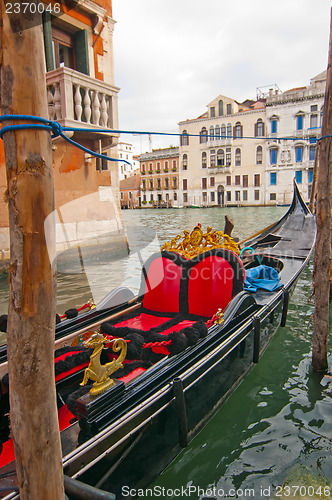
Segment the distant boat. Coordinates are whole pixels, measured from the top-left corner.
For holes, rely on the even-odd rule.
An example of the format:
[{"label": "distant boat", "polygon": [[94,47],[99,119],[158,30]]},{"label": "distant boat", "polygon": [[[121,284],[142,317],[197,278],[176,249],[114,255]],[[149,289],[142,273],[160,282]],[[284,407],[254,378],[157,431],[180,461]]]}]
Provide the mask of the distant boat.
[{"label": "distant boat", "polygon": [[[66,493],[71,497],[72,488],[92,488],[91,498],[104,498],[100,489],[115,493],[117,499],[128,497],[129,488],[145,488],[202,428],[259,359],[279,326],[285,326],[289,298],[312,253],[315,237],[315,221],[294,183],[294,198],[289,210],[279,221],[242,242],[253,254],[240,259],[236,243],[231,238],[209,228],[204,232],[198,224],[192,232],[184,231],[184,239],[177,236],[159,252],[150,257],[143,267],[140,294],[136,296],[126,288],[115,289],[93,309],[58,324],[56,330],[57,345],[63,348],[55,352],[55,364]],[[15,489],[15,464],[9,429],[2,427],[3,444],[0,456],[1,471],[0,488]],[[260,287],[256,292],[244,291],[244,278],[261,270],[276,277],[270,292]],[[112,374],[115,381],[112,386],[107,377],[98,379],[95,385],[79,386],[85,373],[85,382],[100,370],[103,374],[111,372],[116,363],[117,356],[110,347],[114,344],[121,349],[120,360],[128,353],[119,370]],[[6,376],[6,353],[4,347],[1,353],[2,393],[1,400],[3,413],[8,413],[8,380]],[[74,338],[86,341],[85,345],[71,347]],[[12,491],[5,499],[19,499]],[[108,390],[99,393],[103,384],[110,385]],[[264,275],[260,285],[269,279]],[[90,359],[91,346],[95,356]],[[92,388],[96,395],[88,392]]]}]

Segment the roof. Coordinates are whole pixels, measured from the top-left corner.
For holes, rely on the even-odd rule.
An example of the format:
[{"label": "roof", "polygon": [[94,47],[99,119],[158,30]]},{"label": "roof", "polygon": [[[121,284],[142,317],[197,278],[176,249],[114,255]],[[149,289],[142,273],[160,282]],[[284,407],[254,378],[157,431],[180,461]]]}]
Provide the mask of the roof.
[{"label": "roof", "polygon": [[120,191],[123,190],[138,190],[140,185],[140,175],[136,175],[136,174],[132,176],[125,179],[121,180],[119,184],[120,186]]}]

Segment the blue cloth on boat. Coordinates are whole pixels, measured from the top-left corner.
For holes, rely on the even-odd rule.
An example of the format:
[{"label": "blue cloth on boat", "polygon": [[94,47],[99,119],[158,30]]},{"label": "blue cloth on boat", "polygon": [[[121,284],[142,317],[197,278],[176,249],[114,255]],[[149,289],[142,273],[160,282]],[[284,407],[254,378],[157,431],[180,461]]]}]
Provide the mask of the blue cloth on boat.
[{"label": "blue cloth on boat", "polygon": [[277,271],[273,268],[269,266],[264,265],[260,265],[246,270],[246,274],[244,284],[244,290],[246,291],[255,292],[259,289],[261,289],[272,292],[281,287],[280,278]]}]

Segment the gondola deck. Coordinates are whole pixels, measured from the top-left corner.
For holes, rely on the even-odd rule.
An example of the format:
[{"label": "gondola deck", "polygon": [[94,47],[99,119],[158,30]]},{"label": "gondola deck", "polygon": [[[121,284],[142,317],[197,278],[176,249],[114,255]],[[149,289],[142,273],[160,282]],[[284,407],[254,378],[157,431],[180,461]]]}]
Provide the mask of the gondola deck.
[{"label": "gondola deck", "polygon": [[[256,265],[257,255],[262,263],[272,267],[279,272],[281,286],[271,293],[260,289],[255,293],[243,291],[243,267],[235,254],[226,250],[209,249],[198,257],[189,259],[183,255],[173,254],[167,249],[150,260],[145,267],[140,295],[136,298],[126,289],[118,290],[112,297],[121,296],[122,304],[103,301],[103,306],[83,314],[77,319],[65,321],[57,327],[58,345],[71,344],[72,338],[97,324],[110,342],[117,336],[124,338],[128,346],[129,358],[116,376],[119,381],[107,392],[94,396],[77,393],[68,398],[69,413],[64,403],[69,394],[75,392],[89,361],[81,359],[77,369],[70,368],[58,375],[57,383],[62,430],[61,434],[64,472],[69,477],[105,490],[115,492],[120,499],[123,485],[136,488],[146,486],[205,424],[258,360],[271,340],[278,326],[285,324],[289,298],[311,254],[315,239],[315,220],[302,200],[295,184],[293,202],[287,213],[276,224],[245,242],[256,254],[244,257],[244,267],[248,269]],[[8,470],[15,470],[14,463],[3,460],[2,479]],[[214,316],[219,306],[223,309],[222,321]],[[161,268],[164,278],[152,284]],[[17,497],[13,491],[4,498],[9,500]],[[232,276],[231,281],[223,279],[229,271]],[[5,351],[2,364],[1,373],[5,371]],[[10,447],[5,442],[2,454]],[[115,357],[109,352],[108,363]],[[199,279],[192,279],[195,271]],[[201,280],[205,271],[207,279]],[[5,390],[1,399],[7,398]],[[7,461],[13,457],[8,452]]]}]

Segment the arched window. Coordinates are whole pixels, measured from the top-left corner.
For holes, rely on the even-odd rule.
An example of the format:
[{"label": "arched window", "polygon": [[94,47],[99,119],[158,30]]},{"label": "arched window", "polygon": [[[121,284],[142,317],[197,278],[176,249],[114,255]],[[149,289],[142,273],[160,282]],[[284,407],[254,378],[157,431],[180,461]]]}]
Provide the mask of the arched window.
[{"label": "arched window", "polygon": [[229,124],[227,124],[227,137],[230,138],[232,137],[232,126],[229,122]]},{"label": "arched window", "polygon": [[240,148],[236,148],[235,153],[235,166],[241,166],[241,150]]},{"label": "arched window", "polygon": [[209,129],[209,140],[212,141],[214,140],[214,128],[212,125]]},{"label": "arched window", "polygon": [[217,152],[217,166],[224,166],[225,164],[225,154],[223,149],[219,149]]},{"label": "arched window", "polygon": [[189,145],[189,138],[188,134],[186,130],[184,130],[181,135],[181,144],[182,146],[186,146]]},{"label": "arched window", "polygon": [[206,152],[202,152],[202,168],[207,168],[207,154]]},{"label": "arched window", "polygon": [[208,138],[207,129],[204,127],[203,127],[200,132],[200,143],[206,143]]},{"label": "arched window", "polygon": [[263,160],[263,151],[262,146],[258,146],[256,150],[256,164],[262,164]]},{"label": "arched window", "polygon": [[221,100],[220,99],[218,104],[219,108],[219,116],[223,116],[223,101]]},{"label": "arched window", "polygon": [[264,136],[264,124],[262,119],[258,119],[255,125],[255,137],[260,137]]},{"label": "arched window", "polygon": [[242,136],[242,126],[240,122],[238,122],[235,124],[234,131],[234,137],[237,138],[241,138]]},{"label": "arched window", "polygon": [[221,127],[221,138],[226,138],[226,126],[223,124]]},{"label": "arched window", "polygon": [[218,140],[220,139],[220,128],[218,124],[215,128],[215,139]]},{"label": "arched window", "polygon": [[188,163],[188,159],[187,154],[183,154],[182,159],[182,170],[187,170]]}]

